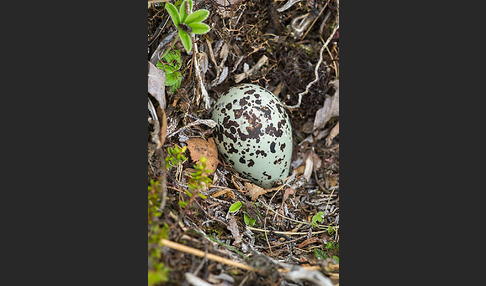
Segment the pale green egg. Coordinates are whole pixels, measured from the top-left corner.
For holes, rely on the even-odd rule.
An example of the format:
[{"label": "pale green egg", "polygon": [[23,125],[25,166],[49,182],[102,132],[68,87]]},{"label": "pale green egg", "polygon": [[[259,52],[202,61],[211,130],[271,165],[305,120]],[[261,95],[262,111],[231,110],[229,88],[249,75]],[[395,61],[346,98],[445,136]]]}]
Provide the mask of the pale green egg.
[{"label": "pale green egg", "polygon": [[215,140],[220,154],[231,166],[243,176],[261,187],[268,188],[272,187],[277,180],[284,179],[289,175],[292,153],[292,129],[289,117],[283,105],[271,92],[262,87],[251,84],[241,84],[231,88],[219,98],[215,104],[212,114],[212,119],[217,123]]}]

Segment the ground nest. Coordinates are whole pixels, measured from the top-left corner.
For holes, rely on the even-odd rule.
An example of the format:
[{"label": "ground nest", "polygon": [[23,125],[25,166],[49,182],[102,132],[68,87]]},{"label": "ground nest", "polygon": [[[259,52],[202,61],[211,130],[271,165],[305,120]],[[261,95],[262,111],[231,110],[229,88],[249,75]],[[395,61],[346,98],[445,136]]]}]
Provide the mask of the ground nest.
[{"label": "ground nest", "polygon": [[[203,21],[211,28],[208,33],[192,36],[193,48],[188,54],[184,48],[164,3],[149,1],[148,18],[149,101],[148,126],[148,267],[149,285],[337,285],[339,281],[339,15],[339,1],[312,0],[302,1],[287,0],[283,1],[202,0],[194,2],[193,11],[204,9],[209,10],[209,17]],[[289,176],[273,188],[263,189],[254,185],[232,169],[218,153],[212,140],[215,135],[214,124],[210,119],[213,104],[224,92],[238,83],[252,83],[263,87],[274,93],[286,107],[293,129],[293,152]],[[171,76],[168,70],[159,69],[161,64],[167,64],[163,57],[171,50],[179,50],[180,62],[177,88],[167,85]],[[151,77],[162,77],[163,90],[152,92],[157,85],[151,89]],[[168,1],[177,7],[183,1]]]}]

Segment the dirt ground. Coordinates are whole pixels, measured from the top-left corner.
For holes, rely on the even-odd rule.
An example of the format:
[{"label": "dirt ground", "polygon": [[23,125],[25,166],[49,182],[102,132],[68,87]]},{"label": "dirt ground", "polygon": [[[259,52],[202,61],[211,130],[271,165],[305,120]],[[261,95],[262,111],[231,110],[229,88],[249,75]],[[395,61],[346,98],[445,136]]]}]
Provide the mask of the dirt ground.
[{"label": "dirt ground", "polygon": [[[169,48],[178,49],[181,55],[181,86],[174,92],[167,86],[162,98],[149,94],[148,137],[148,259],[149,285],[339,285],[339,12],[339,1],[313,0],[292,1],[268,0],[261,1],[229,0],[195,0],[193,10],[206,9],[210,12],[208,18],[203,21],[212,28],[205,34],[193,36],[194,43],[193,50],[188,55],[178,37],[177,30],[164,7],[165,3],[152,3],[148,10],[148,61],[154,64],[161,61],[160,55]],[[197,194],[187,186],[194,180],[195,164],[200,163],[191,149],[185,150],[183,160],[166,168],[165,158],[174,156],[168,153],[168,148],[187,146],[194,137],[207,140],[215,136],[214,126],[207,120],[211,118],[212,105],[226,90],[239,83],[250,83],[259,85],[274,93],[287,108],[293,130],[293,151],[290,176],[280,185],[252,196],[256,188],[234,170],[219,156],[216,170],[207,175],[212,181],[197,189]],[[236,206],[237,201],[243,206],[236,212],[231,212]],[[177,1],[168,1],[177,6]]]}]

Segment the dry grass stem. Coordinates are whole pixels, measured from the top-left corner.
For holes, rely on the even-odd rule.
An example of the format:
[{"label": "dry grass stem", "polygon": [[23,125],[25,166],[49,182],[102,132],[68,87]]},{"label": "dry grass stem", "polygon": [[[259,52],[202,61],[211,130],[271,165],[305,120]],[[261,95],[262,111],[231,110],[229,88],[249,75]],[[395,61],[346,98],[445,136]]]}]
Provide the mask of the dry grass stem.
[{"label": "dry grass stem", "polygon": [[240,263],[233,260],[229,259],[216,255],[212,254],[184,245],[165,239],[161,239],[161,242],[163,245],[175,250],[194,255],[200,257],[206,258],[210,260],[236,267],[245,270],[257,272],[259,270],[246,264]]}]

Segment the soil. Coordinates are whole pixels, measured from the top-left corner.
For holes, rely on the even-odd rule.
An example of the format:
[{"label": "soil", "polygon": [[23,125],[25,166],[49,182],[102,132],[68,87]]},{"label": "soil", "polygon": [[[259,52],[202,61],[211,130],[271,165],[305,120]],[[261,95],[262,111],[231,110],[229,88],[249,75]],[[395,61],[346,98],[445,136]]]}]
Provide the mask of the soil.
[{"label": "soil", "polygon": [[[324,107],[331,98],[338,96],[339,64],[339,40],[338,1],[315,0],[289,1],[195,0],[193,10],[206,9],[211,13],[204,22],[212,28],[207,34],[193,36],[195,45],[188,55],[177,35],[177,31],[162,3],[153,3],[148,10],[148,61],[154,61],[154,55],[171,47],[181,52],[181,87],[173,93],[168,86],[165,90],[165,109],[150,95],[149,99],[157,111],[157,117],[149,112],[148,141],[148,184],[149,188],[148,259],[149,274],[160,273],[160,278],[149,278],[149,285],[203,285],[192,279],[201,279],[213,285],[327,285],[303,279],[292,280],[288,273],[291,265],[318,272],[336,286],[339,280],[339,109],[322,123]],[[189,138],[210,139],[214,134],[214,128],[204,120],[209,119],[212,110],[211,105],[224,92],[238,83],[250,83],[262,86],[273,92],[288,109],[293,129],[294,151],[290,176],[284,183],[252,200],[249,183],[223,161],[221,156],[216,171],[208,175],[212,182],[198,190],[199,195],[188,188],[189,174],[195,171],[189,151],[184,152],[186,160],[166,170],[165,158],[169,156],[168,149],[177,146],[184,147]],[[254,271],[199,256],[190,248],[250,266]],[[240,81],[239,76],[253,67],[264,57],[268,58],[259,69]],[[164,246],[161,238],[187,246],[187,250]],[[153,137],[156,120],[162,127],[159,147]],[[241,200],[242,206],[238,213],[229,212],[230,207]],[[244,220],[246,216],[255,220],[252,227]],[[203,88],[207,91],[209,105],[207,109]],[[286,9],[281,9],[290,2],[297,2]],[[199,70],[203,87],[197,76]]]}]

